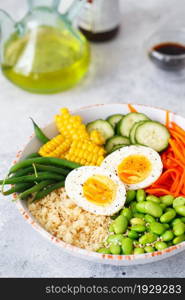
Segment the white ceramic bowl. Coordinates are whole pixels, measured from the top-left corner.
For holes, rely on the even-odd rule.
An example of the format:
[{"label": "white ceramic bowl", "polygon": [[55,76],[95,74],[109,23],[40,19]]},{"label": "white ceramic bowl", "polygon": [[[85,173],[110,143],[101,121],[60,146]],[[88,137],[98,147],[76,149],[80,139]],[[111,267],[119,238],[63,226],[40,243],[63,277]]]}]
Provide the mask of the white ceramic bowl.
[{"label": "white ceramic bowl", "polygon": [[[122,266],[129,265],[145,264],[150,262],[154,262],[171,256],[177,254],[185,249],[185,242],[173,246],[162,251],[157,251],[153,253],[142,254],[136,255],[113,255],[101,254],[89,251],[72,246],[64,242],[53,236],[44,229],[34,218],[30,213],[28,209],[25,201],[18,200],[17,205],[22,215],[32,226],[35,229],[43,236],[53,243],[58,246],[63,250],[75,256],[79,257],[95,262],[114,265],[118,265]],[[127,104],[100,104],[86,107],[73,111],[74,114],[78,114],[83,118],[84,122],[88,122],[100,118],[104,119],[108,116],[116,113],[120,113],[125,114],[130,112],[129,108]],[[152,119],[165,123],[166,117],[166,111],[162,109],[152,107],[143,105],[133,104],[134,108],[139,112],[144,113]],[[34,152],[38,151],[40,145],[38,141],[34,135],[29,142],[25,147],[23,151],[19,151],[14,162],[15,164],[18,160],[22,160],[26,156]],[[45,133],[51,138],[57,135],[57,130],[54,123],[52,123],[44,128]],[[185,119],[180,116],[170,112],[170,120],[173,120],[183,128],[185,129]]]}]

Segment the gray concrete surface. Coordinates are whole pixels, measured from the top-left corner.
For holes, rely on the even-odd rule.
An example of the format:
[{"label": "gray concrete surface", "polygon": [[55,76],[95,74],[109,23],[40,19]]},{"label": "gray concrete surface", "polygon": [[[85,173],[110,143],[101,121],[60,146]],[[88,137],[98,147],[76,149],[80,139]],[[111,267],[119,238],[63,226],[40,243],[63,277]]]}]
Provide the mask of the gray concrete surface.
[{"label": "gray concrete surface", "polygon": [[[120,34],[116,40],[105,44],[92,46],[92,65],[89,73],[82,83],[72,90],[60,94],[49,96],[32,95],[23,91],[12,85],[0,74],[0,178],[5,175],[16,152],[22,144],[27,143],[27,138],[32,132],[32,126],[27,117],[31,116],[42,125],[48,123],[61,106],[78,107],[93,103],[130,102],[149,104],[166,108],[185,115],[185,87],[184,80],[171,81],[156,71],[152,69],[147,59],[143,46],[144,40],[164,21],[172,24],[176,21],[184,23],[183,13],[185,9],[184,0],[145,0],[141,1],[131,0],[120,0],[122,11],[122,28]],[[117,277],[185,277],[185,252],[160,262],[141,266],[127,267],[114,267],[90,263],[67,255],[44,239],[27,224],[20,215],[15,206],[10,200],[1,196],[0,201],[0,277],[7,277]],[[0,0],[0,7],[8,10],[17,19],[24,15],[26,6],[24,0]]]}]

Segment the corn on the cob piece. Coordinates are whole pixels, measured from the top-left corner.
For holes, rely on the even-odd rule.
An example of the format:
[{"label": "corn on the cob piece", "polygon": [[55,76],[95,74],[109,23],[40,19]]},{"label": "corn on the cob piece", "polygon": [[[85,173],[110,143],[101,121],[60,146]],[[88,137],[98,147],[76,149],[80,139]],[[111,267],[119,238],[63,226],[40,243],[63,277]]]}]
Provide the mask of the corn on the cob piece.
[{"label": "corn on the cob piece", "polygon": [[81,117],[77,115],[77,116],[70,115],[69,110],[65,108],[64,108],[62,109],[61,110],[61,115],[57,115],[55,118],[55,120],[57,128],[62,135],[73,140],[82,138],[87,139],[89,138],[88,132],[86,131],[86,127],[82,122],[82,121]]},{"label": "corn on the cob piece", "polygon": [[71,161],[79,163],[83,165],[90,165],[99,166],[103,160],[104,158],[105,151],[103,148],[103,147],[98,146],[91,142],[90,140],[79,139],[77,140],[73,140],[70,149],[66,155],[65,156],[66,159]]},{"label": "corn on the cob piece", "polygon": [[61,135],[58,135],[51,140],[45,144],[40,148],[39,153],[41,156],[50,157],[55,157],[62,158],[65,153],[69,150],[71,143],[71,139],[65,137]]},{"label": "corn on the cob piece", "polygon": [[105,144],[105,140],[101,133],[97,130],[94,130],[90,132],[90,140],[97,145],[101,145]]}]

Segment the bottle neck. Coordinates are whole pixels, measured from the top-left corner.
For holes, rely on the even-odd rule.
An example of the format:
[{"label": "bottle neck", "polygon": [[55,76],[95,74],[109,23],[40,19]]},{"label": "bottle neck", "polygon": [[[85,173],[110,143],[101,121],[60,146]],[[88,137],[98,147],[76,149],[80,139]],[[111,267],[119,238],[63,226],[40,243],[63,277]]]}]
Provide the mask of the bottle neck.
[{"label": "bottle neck", "polygon": [[55,9],[57,9],[60,3],[60,0],[28,0],[28,3],[31,10],[38,7],[47,7]]}]

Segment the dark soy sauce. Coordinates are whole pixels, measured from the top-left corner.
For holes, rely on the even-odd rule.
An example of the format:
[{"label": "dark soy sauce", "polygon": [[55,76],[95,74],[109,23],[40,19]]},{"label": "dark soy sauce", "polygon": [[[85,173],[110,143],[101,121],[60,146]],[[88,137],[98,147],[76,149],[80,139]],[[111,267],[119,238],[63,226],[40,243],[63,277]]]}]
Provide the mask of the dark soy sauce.
[{"label": "dark soy sauce", "polygon": [[167,43],[162,43],[154,46],[149,52],[149,56],[152,61],[161,69],[168,71],[178,71],[182,70],[185,66],[185,45],[180,44],[171,42],[165,42]]}]

